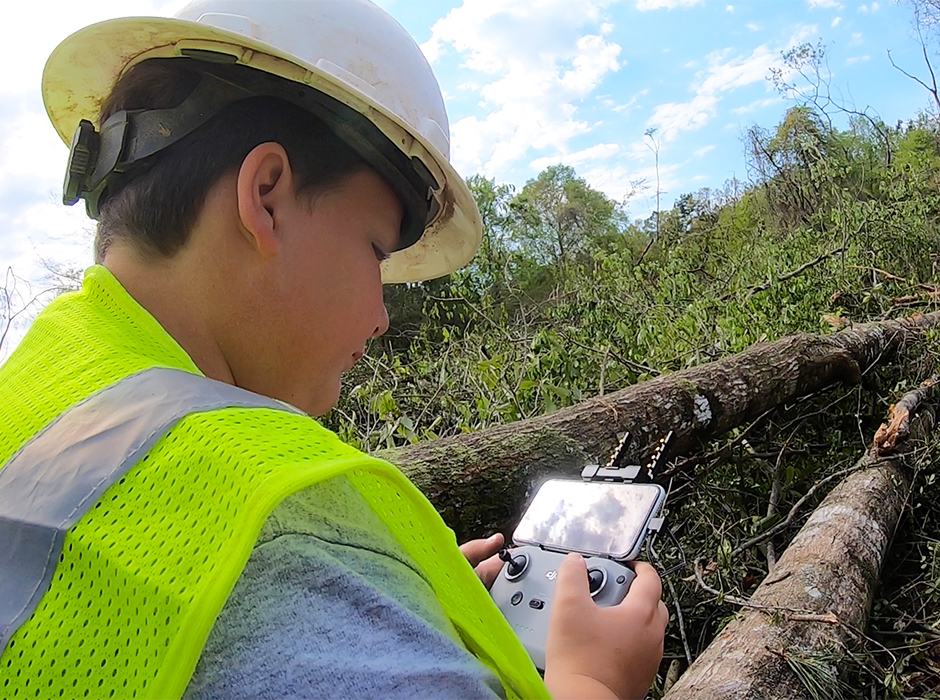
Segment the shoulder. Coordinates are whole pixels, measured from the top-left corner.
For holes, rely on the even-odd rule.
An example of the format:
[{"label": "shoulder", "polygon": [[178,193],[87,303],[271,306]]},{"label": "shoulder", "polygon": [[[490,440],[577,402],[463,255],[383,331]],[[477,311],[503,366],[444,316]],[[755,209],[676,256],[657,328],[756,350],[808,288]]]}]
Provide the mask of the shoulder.
[{"label": "shoulder", "polygon": [[242,454],[279,456],[284,459],[311,458],[343,459],[359,457],[369,459],[364,453],[344,442],[334,433],[309,416],[271,408],[224,408],[216,410],[194,413],[183,419],[171,432],[177,437],[186,436],[203,450],[216,450],[223,453],[234,452]]}]

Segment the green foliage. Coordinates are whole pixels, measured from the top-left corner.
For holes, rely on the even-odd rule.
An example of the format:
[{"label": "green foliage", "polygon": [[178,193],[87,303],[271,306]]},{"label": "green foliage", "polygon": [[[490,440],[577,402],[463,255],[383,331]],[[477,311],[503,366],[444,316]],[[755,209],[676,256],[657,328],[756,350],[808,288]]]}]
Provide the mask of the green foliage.
[{"label": "green foliage", "polygon": [[[732,182],[722,191],[705,190],[680,196],[671,210],[660,213],[660,239],[651,242],[645,222],[626,223],[619,207],[565,166],[550,167],[519,192],[476,175],[468,182],[479,203],[484,226],[482,250],[472,265],[447,278],[387,290],[391,329],[347,378],[350,389],[328,423],[367,450],[470,431],[543,413],[661,374],[738,352],[754,343],[796,332],[825,332],[843,316],[860,321],[899,311],[898,299],[920,295],[935,276],[934,250],[940,250],[940,187],[940,149],[935,132],[922,122],[890,130],[891,163],[887,165],[880,131],[857,119],[844,131],[836,130],[807,107],[792,108],[774,132],[751,131],[750,147],[763,168],[750,188]],[[377,406],[374,397],[388,395],[395,400]]]},{"label": "green foliage", "polygon": [[788,650],[784,652],[787,664],[800,681],[812,700],[843,700],[845,685],[839,678],[835,662],[837,658],[833,655],[815,652],[801,652]]}]

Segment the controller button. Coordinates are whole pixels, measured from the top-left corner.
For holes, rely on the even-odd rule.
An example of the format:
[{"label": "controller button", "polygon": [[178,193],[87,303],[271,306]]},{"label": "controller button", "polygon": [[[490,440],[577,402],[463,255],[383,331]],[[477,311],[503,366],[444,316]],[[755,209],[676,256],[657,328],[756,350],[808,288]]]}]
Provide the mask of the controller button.
[{"label": "controller button", "polygon": [[616,584],[621,584],[625,583],[626,579],[625,575],[619,575],[616,580]]},{"label": "controller button", "polygon": [[534,598],[529,601],[529,607],[535,609],[540,610],[544,608],[544,603],[541,599]]},{"label": "controller button", "polygon": [[513,556],[508,550],[504,549],[497,554],[501,560],[507,563],[505,570],[505,576],[507,580],[514,580],[520,577],[525,571],[529,562],[529,556],[523,553]]},{"label": "controller button", "polygon": [[522,601],[523,597],[523,593],[518,591],[513,594],[510,601],[513,606],[518,605]]},{"label": "controller button", "polygon": [[600,569],[593,568],[588,571],[589,585],[590,592],[592,596],[601,590],[606,580],[606,573]]}]

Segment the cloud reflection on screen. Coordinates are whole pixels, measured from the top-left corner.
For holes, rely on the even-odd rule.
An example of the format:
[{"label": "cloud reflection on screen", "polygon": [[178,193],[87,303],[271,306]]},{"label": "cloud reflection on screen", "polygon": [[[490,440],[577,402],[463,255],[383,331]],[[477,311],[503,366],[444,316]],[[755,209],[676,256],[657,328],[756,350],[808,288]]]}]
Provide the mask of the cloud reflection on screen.
[{"label": "cloud reflection on screen", "polygon": [[516,543],[536,543],[553,548],[608,555],[614,558],[623,558],[633,549],[660,492],[655,485],[588,482],[553,480],[542,485],[514,534]]}]

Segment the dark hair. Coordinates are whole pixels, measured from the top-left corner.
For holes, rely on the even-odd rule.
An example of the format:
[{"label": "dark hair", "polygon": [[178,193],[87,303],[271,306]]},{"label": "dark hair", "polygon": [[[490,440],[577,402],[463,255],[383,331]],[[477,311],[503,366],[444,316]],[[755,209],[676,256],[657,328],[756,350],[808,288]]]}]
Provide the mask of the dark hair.
[{"label": "dark hair", "polygon": [[[238,169],[249,152],[260,143],[277,142],[284,147],[296,178],[298,195],[316,196],[367,165],[321,121],[301,107],[275,97],[251,97],[223,108],[203,125],[147,161],[124,178],[117,191],[109,191],[101,207],[95,243],[95,262],[101,262],[113,240],[130,240],[144,257],[172,257],[185,245],[210,189],[225,175]],[[102,106],[99,124],[120,110],[160,109],[173,108],[184,102],[199,82],[201,73],[213,70],[213,65],[187,58],[149,60],[138,64],[121,77]]]}]

